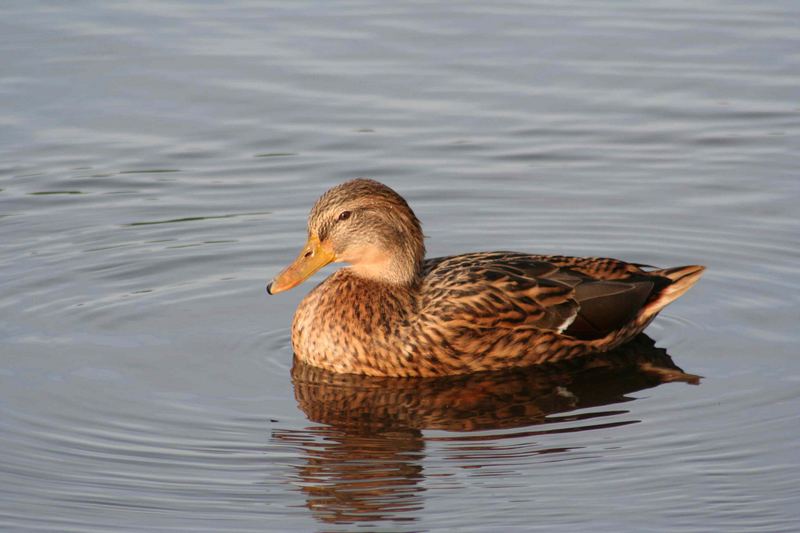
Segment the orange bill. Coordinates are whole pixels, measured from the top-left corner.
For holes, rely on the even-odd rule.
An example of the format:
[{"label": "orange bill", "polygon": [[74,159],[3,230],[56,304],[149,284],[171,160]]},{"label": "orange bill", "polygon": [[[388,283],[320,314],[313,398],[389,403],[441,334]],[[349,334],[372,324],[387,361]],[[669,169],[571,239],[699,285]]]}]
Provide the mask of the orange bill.
[{"label": "orange bill", "polygon": [[321,243],[316,236],[312,236],[308,240],[305,246],[294,262],[286,268],[267,285],[267,292],[270,294],[276,294],[290,289],[300,284],[317,271],[326,265],[335,260],[335,255],[332,249],[328,245]]}]

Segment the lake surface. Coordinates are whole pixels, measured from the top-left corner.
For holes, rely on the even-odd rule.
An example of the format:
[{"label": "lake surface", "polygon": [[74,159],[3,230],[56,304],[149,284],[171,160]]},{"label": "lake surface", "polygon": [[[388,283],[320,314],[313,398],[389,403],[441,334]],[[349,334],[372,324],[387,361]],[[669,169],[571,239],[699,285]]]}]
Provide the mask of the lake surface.
[{"label": "lake surface", "polygon": [[[37,2],[10,0],[0,7],[0,527],[9,531],[487,531],[792,531],[800,528],[800,215],[800,5],[797,1],[413,3],[358,2]],[[404,194],[424,224],[430,256],[497,249],[559,254],[610,256],[658,266],[708,265],[701,283],[663,312],[636,344],[590,363],[422,384],[329,377],[292,364],[289,330],[294,308],[313,283],[270,298],[264,283],[293,258],[305,239],[305,216],[326,188],[356,175],[379,179]]]}]

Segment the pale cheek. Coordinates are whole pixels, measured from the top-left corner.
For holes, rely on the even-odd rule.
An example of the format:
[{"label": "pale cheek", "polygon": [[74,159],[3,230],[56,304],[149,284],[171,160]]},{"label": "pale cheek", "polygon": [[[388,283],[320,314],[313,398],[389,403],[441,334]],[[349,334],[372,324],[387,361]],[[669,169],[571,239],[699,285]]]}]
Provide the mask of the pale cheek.
[{"label": "pale cheek", "polygon": [[337,261],[347,262],[354,265],[361,264],[373,264],[384,263],[390,258],[384,251],[374,246],[365,246],[351,247],[340,253],[336,253]]}]

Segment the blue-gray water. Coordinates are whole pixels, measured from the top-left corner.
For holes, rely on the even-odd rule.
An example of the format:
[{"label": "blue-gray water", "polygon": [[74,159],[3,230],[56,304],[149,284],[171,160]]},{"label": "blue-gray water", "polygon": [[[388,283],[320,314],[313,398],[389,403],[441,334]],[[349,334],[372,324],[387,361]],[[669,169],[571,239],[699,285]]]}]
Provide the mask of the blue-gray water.
[{"label": "blue-gray water", "polygon": [[[800,312],[800,177],[800,3],[787,1],[504,2],[71,2],[10,0],[0,10],[0,529],[18,531],[486,530],[597,531],[792,531],[800,524]],[[423,222],[431,255],[497,249],[616,257],[661,266],[700,263],[710,268],[700,283],[659,317],[647,332],[685,372],[705,376],[698,387],[679,381],[659,385],[627,369],[581,378],[565,372],[491,385],[471,383],[443,391],[335,385],[308,389],[291,375],[290,321],[295,306],[312,283],[284,295],[266,297],[264,283],[294,256],[305,238],[305,217],[314,200],[329,186],[357,175],[380,179],[404,194]],[[360,405],[347,394],[367,395]]]}]

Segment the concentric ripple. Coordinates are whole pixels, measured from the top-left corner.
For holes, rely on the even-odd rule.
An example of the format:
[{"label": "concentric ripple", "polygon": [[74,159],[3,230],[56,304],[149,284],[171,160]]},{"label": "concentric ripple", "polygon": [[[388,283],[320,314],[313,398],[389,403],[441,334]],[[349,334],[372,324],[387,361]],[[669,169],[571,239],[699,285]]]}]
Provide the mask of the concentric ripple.
[{"label": "concentric ripple", "polygon": [[[792,531],[800,521],[796,443],[800,437],[800,361],[797,357],[800,241],[798,154],[800,150],[800,34],[797,2],[647,2],[385,3],[161,2],[44,4],[10,0],[3,10],[0,143],[0,529],[12,531],[309,531],[317,530],[470,531]],[[428,382],[329,376],[293,365],[290,338],[292,312],[313,282],[276,298],[265,295],[265,284],[302,246],[309,206],[327,187],[355,175],[380,179],[403,193],[423,222],[430,256],[489,249],[613,257],[662,266],[700,263],[709,267],[700,283],[663,313],[627,351],[564,366]]]}]

